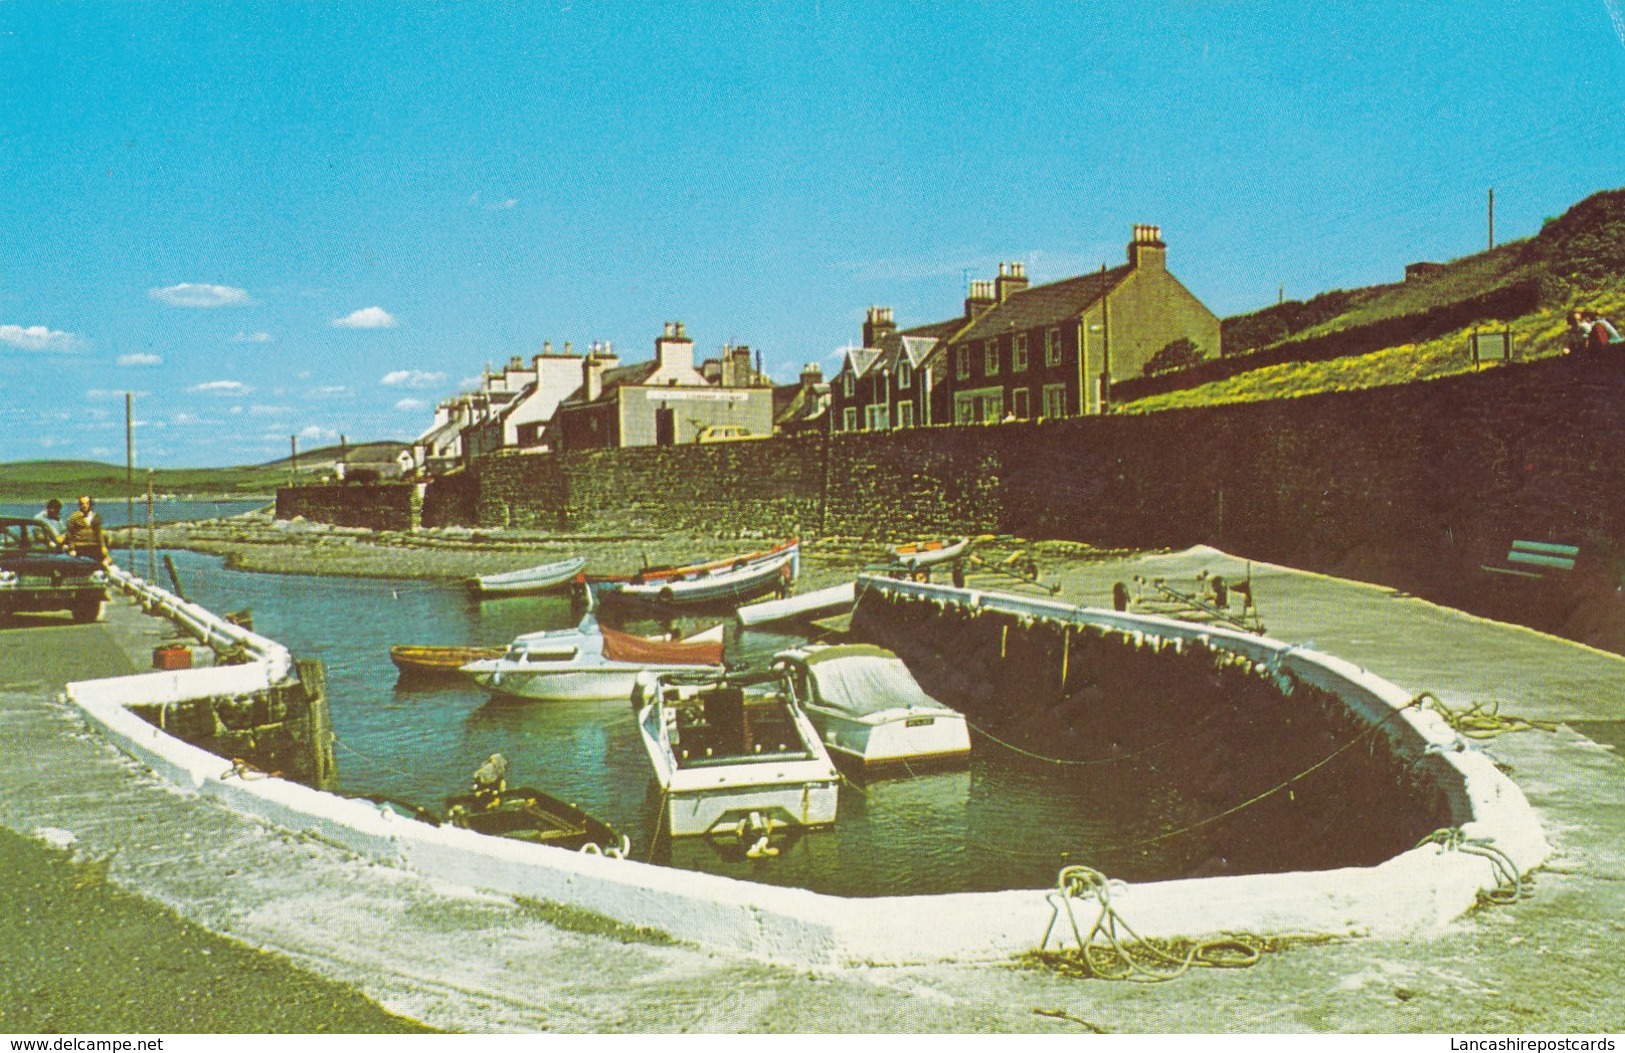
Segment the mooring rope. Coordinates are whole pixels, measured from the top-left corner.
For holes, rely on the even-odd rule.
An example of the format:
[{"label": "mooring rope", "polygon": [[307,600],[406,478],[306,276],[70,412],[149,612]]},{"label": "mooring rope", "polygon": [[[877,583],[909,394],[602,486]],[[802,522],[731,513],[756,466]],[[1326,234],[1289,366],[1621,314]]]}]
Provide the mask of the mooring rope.
[{"label": "mooring rope", "polygon": [[1074,759],[1052,757],[1032,752],[998,737],[982,727],[967,720],[967,726],[978,734],[998,745],[1020,755],[1042,762],[1063,766],[1091,766],[1124,762],[1137,759],[1175,743],[1195,736],[1222,715],[1234,715],[1235,709],[1216,710],[1182,732],[1136,751],[1113,757]]},{"label": "mooring rope", "polygon": [[1520,874],[1516,865],[1506,853],[1484,838],[1467,838],[1460,826],[1438,829],[1418,842],[1416,848],[1431,844],[1439,845],[1442,851],[1457,851],[1480,856],[1489,860],[1496,880],[1496,888],[1480,891],[1484,901],[1500,905],[1510,904],[1533,895],[1533,878],[1527,880]]},{"label": "mooring rope", "polygon": [[1555,733],[1558,726],[1553,722],[1534,720],[1517,716],[1499,714],[1500,702],[1475,702],[1466,709],[1454,709],[1428,691],[1421,696],[1427,699],[1425,706],[1442,717],[1456,733],[1464,737],[1479,740],[1491,739],[1507,733],[1537,730]]},{"label": "mooring rope", "polygon": [[[1045,964],[1103,979],[1153,983],[1175,980],[1193,967],[1220,968],[1244,968],[1255,964],[1263,958],[1264,940],[1248,935],[1228,935],[1209,940],[1153,939],[1139,936],[1111,903],[1112,882],[1099,871],[1083,866],[1066,866],[1059,872],[1056,888],[1045,895],[1053,910],[1038,952]],[[1059,944],[1056,952],[1047,952],[1049,941],[1063,910],[1078,946],[1071,955]],[[1081,929],[1073,908],[1073,899],[1093,899],[1099,907],[1086,936]]]},{"label": "mooring rope", "polygon": [[380,767],[389,772],[411,778],[416,777],[416,773],[406,771],[396,768],[377,758],[355,749],[335,735],[331,736],[334,743],[347,752],[358,758]]},{"label": "mooring rope", "polygon": [[1422,705],[1427,693],[1418,695],[1403,706],[1395,709],[1384,718],[1319,761],[1273,787],[1221,812],[1175,830],[1142,840],[1096,849],[1103,853],[1115,852],[1157,844],[1191,832],[1233,815],[1284,790],[1288,790],[1297,782],[1318,770],[1371,736],[1404,711]]}]

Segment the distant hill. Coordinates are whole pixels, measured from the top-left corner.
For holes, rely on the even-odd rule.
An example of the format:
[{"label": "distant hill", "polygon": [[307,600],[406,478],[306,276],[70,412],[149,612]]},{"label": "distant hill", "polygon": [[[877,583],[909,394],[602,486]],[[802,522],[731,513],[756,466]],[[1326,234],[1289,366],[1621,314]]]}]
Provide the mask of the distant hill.
[{"label": "distant hill", "polygon": [[1222,320],[1223,356],[1185,369],[1114,385],[1114,393],[1131,413],[1227,401],[1280,397],[1425,379],[1474,368],[1465,350],[1473,329],[1512,329],[1517,358],[1539,357],[1560,352],[1566,311],[1573,305],[1590,306],[1619,319],[1625,294],[1625,189],[1595,193],[1546,224],[1538,235],[1445,263],[1427,265],[1405,281],[1349,290],[1333,290],[1306,301],[1291,301]]},{"label": "distant hill", "polygon": [[[393,457],[394,453],[404,447],[410,448],[412,443],[404,441],[378,441],[344,446],[332,445],[299,451],[297,460],[300,471],[319,470],[331,470],[342,456],[350,463],[369,463]],[[289,471],[293,460],[291,456],[257,466],[261,468]]]}]

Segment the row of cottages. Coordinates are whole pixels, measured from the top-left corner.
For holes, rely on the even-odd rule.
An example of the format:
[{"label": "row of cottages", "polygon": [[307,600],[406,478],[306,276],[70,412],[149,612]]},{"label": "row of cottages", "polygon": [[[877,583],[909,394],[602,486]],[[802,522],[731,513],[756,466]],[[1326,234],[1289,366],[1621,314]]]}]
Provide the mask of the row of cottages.
[{"label": "row of cottages", "polygon": [[442,400],[437,406],[434,421],[414,442],[415,467],[420,473],[439,474],[465,463],[466,459],[506,448],[526,448],[541,445],[545,430],[561,400],[579,384],[582,357],[572,354],[568,342],[562,355],[554,352],[549,341],[527,368],[521,356],[514,356],[503,370],[486,369],[476,390]]},{"label": "row of cottages", "polygon": [[1001,264],[996,280],[971,282],[963,316],[899,332],[890,308],[871,307],[863,327],[863,348],[849,349],[831,388],[831,431],[883,430],[933,424],[994,422],[1015,419],[1049,419],[1099,413],[1109,408],[1111,384],[1143,375],[1145,364],[1167,345],[1188,339],[1202,355],[1217,357],[1220,352],[1220,321],[1166,269],[1166,245],[1157,226],[1135,225],[1124,266],[1031,287],[1021,262]]},{"label": "row of cottages", "polygon": [[694,442],[709,428],[733,424],[750,436],[770,437],[774,427],[774,391],[748,347],[725,347],[719,358],[695,366],[692,340],[686,336],[683,322],[668,322],[655,342],[655,359],[623,367],[614,354],[590,354],[579,362],[579,385],[559,403],[549,435],[555,448],[563,450],[684,444]]}]

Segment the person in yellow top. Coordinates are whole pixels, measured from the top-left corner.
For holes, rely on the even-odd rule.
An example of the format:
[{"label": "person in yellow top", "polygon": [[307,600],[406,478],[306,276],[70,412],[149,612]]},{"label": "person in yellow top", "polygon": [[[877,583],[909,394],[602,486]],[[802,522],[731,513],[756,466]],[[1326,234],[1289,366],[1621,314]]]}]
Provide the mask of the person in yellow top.
[{"label": "person in yellow top", "polygon": [[63,543],[72,554],[94,559],[104,564],[108,561],[108,551],[101,516],[94,510],[92,497],[82,495],[78,500],[79,507],[67,520],[63,536]]}]

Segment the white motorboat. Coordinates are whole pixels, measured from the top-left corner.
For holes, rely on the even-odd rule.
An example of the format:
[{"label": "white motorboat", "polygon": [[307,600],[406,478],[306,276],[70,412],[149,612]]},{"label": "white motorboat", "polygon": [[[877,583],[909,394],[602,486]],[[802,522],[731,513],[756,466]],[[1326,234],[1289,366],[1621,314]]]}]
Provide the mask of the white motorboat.
[{"label": "white motorboat", "polygon": [[774,668],[787,678],[796,703],[806,712],[832,754],[870,768],[891,765],[927,765],[958,762],[967,758],[971,747],[965,716],[933,699],[922,690],[902,660],[891,652],[865,643],[829,646],[812,645],[776,654]]},{"label": "white motorboat", "polygon": [[482,575],[469,579],[470,588],[481,598],[527,595],[542,592],[566,584],[582,571],[586,564],[585,556],[499,574]]},{"label": "white motorboat", "polygon": [[602,627],[589,612],[575,628],[527,634],[516,638],[500,658],[469,662],[460,671],[493,693],[541,701],[599,701],[628,699],[640,672],[721,672],[723,660],[723,625],[679,641],[642,637]]},{"label": "white motorboat", "polygon": [[735,613],[740,624],[746,627],[780,621],[808,618],[817,615],[850,610],[855,603],[856,591],[855,581],[784,599],[764,601],[739,608]]},{"label": "white motorboat", "polygon": [[788,826],[817,827],[836,821],[839,774],[807,717],[785,693],[780,677],[758,674],[749,677],[695,676],[665,673],[641,677],[632,700],[643,705],[637,721],[661,791],[671,837],[706,835],[735,837],[757,843],[753,851],[772,854],[765,841],[776,830]]}]

